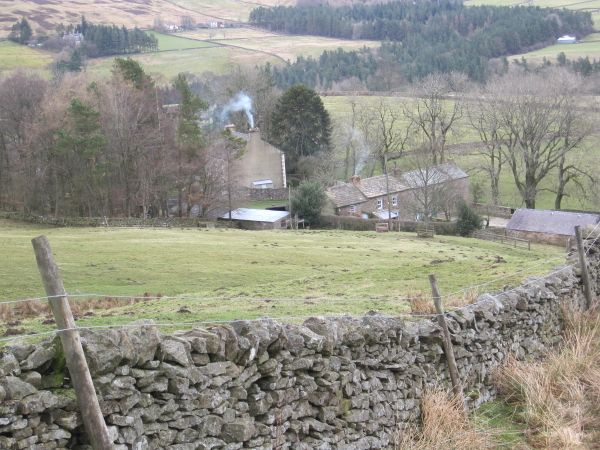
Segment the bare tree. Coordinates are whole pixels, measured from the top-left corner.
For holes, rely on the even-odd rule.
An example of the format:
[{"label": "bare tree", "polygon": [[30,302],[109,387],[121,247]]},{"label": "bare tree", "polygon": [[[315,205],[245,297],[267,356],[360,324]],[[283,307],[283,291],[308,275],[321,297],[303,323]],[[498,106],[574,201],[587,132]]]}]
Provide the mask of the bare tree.
[{"label": "bare tree", "polygon": [[478,169],[484,172],[490,181],[491,200],[493,205],[499,205],[500,181],[500,177],[505,157],[502,148],[507,139],[506,130],[501,126],[496,104],[502,99],[493,91],[486,90],[479,95],[479,100],[469,106],[467,115],[470,125],[478,134],[482,145],[473,152],[482,158]]},{"label": "bare tree", "polygon": [[576,77],[560,70],[535,74],[508,75],[494,82],[493,89],[503,96],[503,100],[496,103],[499,122],[505,136],[504,155],[513,175],[516,186],[527,208],[535,208],[536,198],[540,188],[540,183],[553,171],[557,169],[561,178],[557,191],[556,205],[560,206],[566,184],[574,179],[573,174],[577,173],[569,162],[569,155],[581,146],[592,130],[584,111],[577,107],[573,94],[579,82]]},{"label": "bare tree", "polygon": [[457,199],[457,193],[454,189],[449,189],[446,181],[448,176],[438,167],[436,167],[434,153],[430,147],[426,146],[412,152],[406,158],[408,165],[414,169],[402,175],[402,180],[410,189],[410,193],[408,205],[410,210],[414,213],[417,219],[427,222],[436,216],[440,212],[444,212],[448,215],[454,204]]},{"label": "bare tree", "polygon": [[401,108],[395,107],[387,98],[381,98],[374,107],[363,109],[360,120],[360,127],[367,145],[370,150],[370,154],[373,159],[379,162],[382,171],[385,171],[386,160],[397,159],[403,155],[410,141],[412,133],[412,127],[411,123],[406,124]]},{"label": "bare tree", "polygon": [[28,149],[26,143],[28,132],[40,113],[41,105],[47,89],[47,83],[39,77],[27,75],[22,72],[17,72],[0,81],[0,207],[16,207],[23,204],[24,198],[19,192],[23,193],[26,185],[21,183],[24,175],[21,171],[25,170],[28,163]]},{"label": "bare tree", "polygon": [[417,99],[415,104],[405,105],[404,114],[415,129],[421,145],[430,147],[434,164],[442,163],[446,160],[445,151],[448,139],[451,133],[457,132],[457,125],[463,116],[463,104],[458,98],[448,99],[455,87],[460,84],[459,76],[453,75],[431,74],[424,78],[416,87],[414,94]]}]

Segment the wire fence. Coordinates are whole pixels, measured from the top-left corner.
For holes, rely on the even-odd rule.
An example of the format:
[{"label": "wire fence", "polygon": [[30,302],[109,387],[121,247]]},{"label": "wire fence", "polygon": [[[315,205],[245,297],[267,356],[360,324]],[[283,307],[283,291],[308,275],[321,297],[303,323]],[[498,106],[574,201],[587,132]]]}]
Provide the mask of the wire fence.
[{"label": "wire fence", "polygon": [[[326,313],[324,314],[274,316],[255,318],[244,318],[223,320],[219,319],[209,320],[154,322],[155,318],[137,318],[135,323],[92,325],[84,325],[73,328],[60,329],[8,336],[0,338],[0,344],[52,336],[72,330],[97,330],[138,328],[150,326],[161,328],[174,328],[207,325],[229,324],[242,321],[256,322],[276,320],[280,322],[299,322],[316,316],[356,318],[348,313]],[[194,302],[219,301],[296,302],[308,300],[307,298],[265,297],[210,297],[187,294],[172,296],[158,296],[146,295],[142,296],[116,295],[97,293],[80,293],[68,294],[63,295],[47,296],[0,301],[0,306],[11,306],[31,302],[41,302],[57,298],[67,297],[71,300],[108,299],[135,301],[164,300]],[[548,273],[523,281],[517,286],[494,293],[488,293],[481,295],[477,301],[446,310],[445,314],[456,313],[493,298],[520,290],[529,285],[575,268],[574,264],[566,264]],[[469,292],[478,292],[482,287],[497,284],[531,272],[535,268],[545,265],[548,261],[539,261],[513,272],[479,283],[468,286],[454,292],[440,296],[443,300],[454,299]],[[435,313],[401,313],[392,314],[394,318],[418,319],[434,318],[439,315]],[[587,245],[586,256],[600,238],[600,231],[592,242]],[[394,301],[413,301],[414,295],[404,297],[394,297]],[[600,227],[600,222],[585,237],[586,242]],[[428,300],[434,300],[430,294],[421,298]],[[344,297],[330,298],[338,301]],[[322,301],[329,298],[317,298]]]}]

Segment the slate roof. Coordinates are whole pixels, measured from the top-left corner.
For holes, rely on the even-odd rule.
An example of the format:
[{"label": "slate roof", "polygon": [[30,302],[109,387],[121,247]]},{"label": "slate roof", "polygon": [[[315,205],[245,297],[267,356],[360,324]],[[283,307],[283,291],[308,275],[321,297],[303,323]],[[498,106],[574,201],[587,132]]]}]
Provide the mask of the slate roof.
[{"label": "slate roof", "polygon": [[346,183],[338,185],[329,188],[326,192],[327,196],[330,198],[336,207],[340,207],[358,204],[365,202],[368,199],[351,183]]},{"label": "slate roof", "polygon": [[[380,197],[387,194],[386,183],[386,175],[381,175],[363,179],[355,186],[368,198]],[[389,193],[399,192],[408,189],[407,186],[391,175],[389,175]]]},{"label": "slate roof", "polygon": [[583,229],[587,226],[597,224],[600,220],[600,215],[584,213],[577,213],[562,211],[541,210],[527,209],[517,209],[506,226],[508,230],[532,232],[569,236],[574,236],[574,227],[579,224]]},{"label": "slate roof", "polygon": [[[351,182],[339,184],[328,189],[326,193],[336,207],[340,207],[358,204],[366,201],[371,198],[381,197],[387,194],[385,174],[363,179],[355,184]],[[455,180],[468,177],[466,173],[453,163],[446,163],[429,169],[428,176],[428,185],[442,183],[451,180]],[[424,186],[423,176],[419,176],[417,171],[412,171],[404,174],[400,177],[395,177],[389,174],[389,190],[390,194],[396,193]]]},{"label": "slate roof", "polygon": [[[257,222],[268,222],[272,223],[289,216],[289,211],[278,211],[259,209],[239,208],[231,211],[232,220],[250,221]],[[229,219],[229,214],[228,212],[219,217],[221,219]]]},{"label": "slate roof", "polygon": [[429,186],[442,183],[453,180],[463,179],[468,177],[468,174],[453,163],[449,162],[425,169],[419,169],[408,172],[402,175],[403,181],[411,188]]}]

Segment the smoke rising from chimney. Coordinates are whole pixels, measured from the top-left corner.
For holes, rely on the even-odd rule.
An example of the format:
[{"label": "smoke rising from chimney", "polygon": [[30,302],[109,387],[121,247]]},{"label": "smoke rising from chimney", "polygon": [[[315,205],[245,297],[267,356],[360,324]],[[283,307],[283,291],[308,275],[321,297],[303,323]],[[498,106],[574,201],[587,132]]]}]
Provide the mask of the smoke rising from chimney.
[{"label": "smoke rising from chimney", "polygon": [[252,100],[247,94],[243,92],[239,92],[224,106],[221,112],[221,119],[224,123],[231,112],[235,112],[242,111],[245,113],[250,129],[254,128],[254,120],[252,112]]}]

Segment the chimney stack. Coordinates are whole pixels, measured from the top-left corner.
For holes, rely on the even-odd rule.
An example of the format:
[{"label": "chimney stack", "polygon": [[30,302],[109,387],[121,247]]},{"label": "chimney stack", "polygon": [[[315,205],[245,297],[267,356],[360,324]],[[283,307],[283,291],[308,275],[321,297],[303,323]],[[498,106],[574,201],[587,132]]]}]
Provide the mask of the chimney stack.
[{"label": "chimney stack", "polygon": [[355,174],[355,175],[352,176],[349,181],[354,185],[356,185],[360,184],[361,179],[360,176],[359,176]]}]

